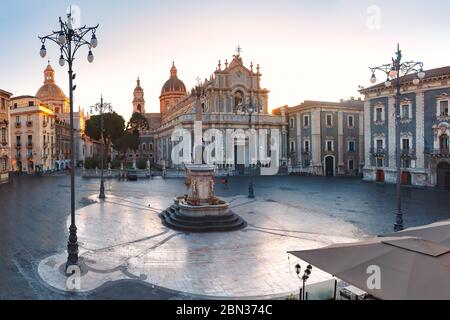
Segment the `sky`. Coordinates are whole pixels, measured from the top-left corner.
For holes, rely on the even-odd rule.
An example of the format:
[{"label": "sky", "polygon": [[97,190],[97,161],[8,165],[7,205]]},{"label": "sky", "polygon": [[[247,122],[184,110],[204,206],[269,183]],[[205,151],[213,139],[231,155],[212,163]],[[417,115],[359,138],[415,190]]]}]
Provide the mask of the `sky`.
[{"label": "sky", "polygon": [[197,83],[196,78],[209,78],[216,68],[218,61],[231,61],[238,45],[242,48],[242,57],[246,66],[260,64],[262,76],[261,85],[269,90],[269,105],[271,109],[284,105],[295,106],[306,100],[338,101],[352,97],[359,97],[358,86],[369,87],[370,71],[368,67],[389,63],[399,41],[405,59],[424,62],[426,69],[450,65],[449,19],[450,1],[442,0],[415,1],[337,0],[308,1],[304,0],[215,1],[83,0],[74,1],[58,0],[0,0],[0,88],[18,95],[35,95],[43,81],[43,72],[49,58],[55,70],[57,83],[68,96],[67,66],[63,68],[58,65],[59,54],[56,45],[47,44],[48,55],[44,60],[39,56],[40,42],[37,35],[46,35],[57,29],[59,15],[64,17],[69,4],[80,7],[82,24],[90,26],[100,24],[97,34],[99,45],[94,51],[95,61],[91,65],[87,61],[87,47],[78,52],[74,68],[77,75],[74,103],[86,110],[100,100],[101,95],[112,104],[115,110],[127,119],[131,116],[133,93],[138,75],[145,90],[146,112],[158,112],[160,91],[169,74],[172,61],[177,65],[179,77],[189,90]]}]

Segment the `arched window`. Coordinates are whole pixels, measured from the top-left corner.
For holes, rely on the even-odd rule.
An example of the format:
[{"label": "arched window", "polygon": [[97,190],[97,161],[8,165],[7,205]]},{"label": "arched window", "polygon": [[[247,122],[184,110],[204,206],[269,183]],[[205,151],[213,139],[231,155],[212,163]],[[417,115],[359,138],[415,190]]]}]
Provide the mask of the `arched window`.
[{"label": "arched window", "polygon": [[146,148],[146,143],[143,143],[142,146],[142,150],[144,150],[145,152]]},{"label": "arched window", "polygon": [[142,110],[141,104],[138,104],[137,108],[138,112],[140,112],[141,114]]}]

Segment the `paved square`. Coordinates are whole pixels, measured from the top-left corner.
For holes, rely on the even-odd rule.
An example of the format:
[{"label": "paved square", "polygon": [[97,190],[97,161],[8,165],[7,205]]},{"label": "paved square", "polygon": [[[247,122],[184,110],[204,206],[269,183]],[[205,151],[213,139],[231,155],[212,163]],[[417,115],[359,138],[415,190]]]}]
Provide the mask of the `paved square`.
[{"label": "paved square", "polygon": [[[250,224],[245,230],[227,233],[193,234],[172,231],[162,225],[158,216],[159,211],[145,206],[145,203],[152,203],[152,198],[143,199],[110,197],[105,203],[97,203],[76,211],[81,253],[89,270],[81,279],[81,291],[90,291],[109,281],[124,279],[138,279],[154,285],[196,296],[215,298],[265,298],[285,297],[292,293],[298,292],[300,282],[295,276],[294,265],[299,261],[292,257],[290,262],[286,252],[292,250],[316,248],[334,243],[351,242],[361,238],[363,234],[353,225],[302,207],[277,203],[272,201],[260,200],[250,201],[246,196],[236,196],[225,200],[230,201],[232,209]],[[46,258],[39,264],[39,273],[43,280],[57,289],[66,290],[66,278],[59,271],[66,258],[66,253]],[[317,282],[331,277],[318,270],[314,270],[310,283]],[[164,199],[164,206],[170,206],[171,199]]]}]

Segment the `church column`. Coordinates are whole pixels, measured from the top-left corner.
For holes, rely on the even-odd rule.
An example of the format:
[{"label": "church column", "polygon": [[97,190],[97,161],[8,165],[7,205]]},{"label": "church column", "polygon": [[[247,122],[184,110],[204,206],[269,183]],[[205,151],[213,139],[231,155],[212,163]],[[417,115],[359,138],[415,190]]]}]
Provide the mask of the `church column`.
[{"label": "church column", "polygon": [[394,171],[396,171],[396,143],[400,143],[397,140],[396,128],[395,119],[395,99],[392,95],[388,99],[387,122],[388,120],[388,135],[389,139],[388,144],[388,149],[389,168]]},{"label": "church column", "polygon": [[343,129],[344,123],[344,119],[342,111],[339,111],[338,114],[338,174],[340,175],[344,174],[344,140],[343,133],[344,135]]},{"label": "church column", "polygon": [[322,166],[321,153],[322,146],[321,145],[321,114],[320,109],[314,109],[311,114],[311,133],[312,139],[311,143],[312,161],[312,165],[314,169],[314,173],[319,175],[323,174]]},{"label": "church column", "polygon": [[297,131],[296,143],[297,153],[297,157],[298,163],[301,167],[303,166],[302,151],[302,142],[301,119],[301,115],[298,111],[296,114],[296,119],[297,127],[296,125]]},{"label": "church column", "polygon": [[416,98],[416,134],[415,138],[416,150],[416,158],[417,156],[416,164],[416,168],[420,169],[424,169],[425,165],[425,161],[424,130],[424,91],[417,91]]}]

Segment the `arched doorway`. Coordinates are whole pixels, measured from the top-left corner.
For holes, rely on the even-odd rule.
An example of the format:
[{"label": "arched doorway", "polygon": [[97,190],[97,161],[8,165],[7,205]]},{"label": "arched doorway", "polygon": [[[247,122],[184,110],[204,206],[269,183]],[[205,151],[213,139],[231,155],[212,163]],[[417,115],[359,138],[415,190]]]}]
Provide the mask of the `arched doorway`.
[{"label": "arched doorway", "polygon": [[334,167],[335,169],[334,161],[334,157],[332,156],[328,156],[326,157],[325,158],[325,175],[328,177],[333,177],[334,175]]},{"label": "arched doorway", "polygon": [[442,190],[450,190],[450,164],[446,162],[443,162],[437,165],[437,187]]},{"label": "arched doorway", "polygon": [[19,160],[16,164],[16,171],[19,173],[21,173],[23,169],[22,168],[22,162],[20,161]]},{"label": "arched doorway", "polygon": [[33,173],[34,169],[34,163],[31,161],[29,161],[28,164],[28,173]]}]

